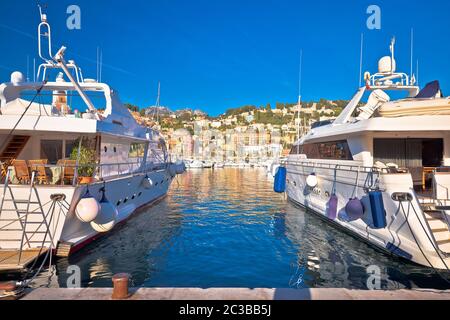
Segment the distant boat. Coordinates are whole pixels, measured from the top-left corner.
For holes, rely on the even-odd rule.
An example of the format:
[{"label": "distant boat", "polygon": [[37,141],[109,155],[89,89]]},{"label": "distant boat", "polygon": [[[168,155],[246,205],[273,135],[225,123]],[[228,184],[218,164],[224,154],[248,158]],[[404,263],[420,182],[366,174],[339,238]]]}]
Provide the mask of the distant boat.
[{"label": "distant boat", "polygon": [[212,168],[213,166],[213,162],[209,161],[203,161],[203,168]]},{"label": "distant boat", "polygon": [[204,167],[204,163],[202,161],[196,160],[194,160],[186,164],[187,168],[192,169],[197,169],[202,168]]},{"label": "distant boat", "polygon": [[217,162],[215,163],[214,164],[214,168],[224,168],[225,166],[226,165],[222,162]]}]

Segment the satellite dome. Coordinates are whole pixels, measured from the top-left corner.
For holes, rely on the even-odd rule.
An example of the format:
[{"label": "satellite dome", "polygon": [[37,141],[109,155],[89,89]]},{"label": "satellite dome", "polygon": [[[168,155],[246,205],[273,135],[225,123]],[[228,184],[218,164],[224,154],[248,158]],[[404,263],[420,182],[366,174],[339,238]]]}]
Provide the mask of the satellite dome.
[{"label": "satellite dome", "polygon": [[23,82],[24,82],[24,76],[21,72],[17,71],[16,71],[11,74],[11,83],[13,83],[15,85],[19,84]]},{"label": "satellite dome", "polygon": [[396,68],[396,61],[394,60],[389,56],[382,57],[379,61],[378,65],[379,73],[391,73],[395,72]]}]

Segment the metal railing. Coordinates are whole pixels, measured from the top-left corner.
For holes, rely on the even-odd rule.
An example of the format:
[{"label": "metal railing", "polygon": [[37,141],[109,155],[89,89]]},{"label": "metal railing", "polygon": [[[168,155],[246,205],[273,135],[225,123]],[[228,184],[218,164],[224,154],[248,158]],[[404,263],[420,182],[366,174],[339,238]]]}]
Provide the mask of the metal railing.
[{"label": "metal railing", "polygon": [[61,164],[38,164],[26,165],[30,174],[28,176],[24,175],[17,175],[17,168],[13,165],[9,166],[7,171],[8,173],[6,178],[10,184],[26,185],[30,185],[30,178],[35,171],[37,181],[42,185],[65,185],[76,186],[82,184],[81,182],[86,178],[91,181],[101,181],[118,178],[124,176],[137,175],[167,169],[168,163],[145,163],[141,161],[135,162],[128,162],[101,164]]},{"label": "metal railing", "polygon": [[374,166],[370,167],[358,165],[346,164],[341,164],[322,162],[309,161],[291,160],[286,160],[281,162],[281,165],[296,165],[304,167],[312,168],[327,169],[340,171],[355,172],[375,173],[382,174],[398,174],[409,173],[409,170],[406,168],[393,168],[395,167],[387,168],[382,168]]},{"label": "metal railing", "polygon": [[[18,256],[17,265],[21,265],[24,252],[30,249],[36,249],[40,251],[38,257],[46,250],[51,251],[55,245],[54,237],[56,230],[52,234],[51,225],[54,219],[56,219],[55,208],[56,203],[60,203],[66,199],[51,199],[52,204],[46,213],[44,208],[48,204],[42,204],[39,195],[38,191],[35,187],[37,172],[33,171],[31,177],[28,194],[26,194],[26,198],[19,199],[10,186],[9,179],[6,179],[3,185],[2,198],[0,205],[0,233],[5,232],[16,232],[15,237],[8,236],[7,238],[0,237],[0,241],[16,242]],[[23,210],[18,207],[19,203],[27,206]],[[5,208],[5,202],[12,203],[9,207]],[[29,221],[31,216],[36,217],[33,221]],[[61,209],[58,215],[62,213],[62,207]],[[9,178],[9,171],[6,177]],[[18,224],[21,228],[16,228]],[[28,229],[33,226],[32,230]],[[13,215],[8,216],[8,213]]]}]

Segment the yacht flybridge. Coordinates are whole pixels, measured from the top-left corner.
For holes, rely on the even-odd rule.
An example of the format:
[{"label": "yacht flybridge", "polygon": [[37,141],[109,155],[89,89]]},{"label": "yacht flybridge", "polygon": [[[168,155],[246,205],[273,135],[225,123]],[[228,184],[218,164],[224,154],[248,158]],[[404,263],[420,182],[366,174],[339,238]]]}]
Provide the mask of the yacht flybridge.
[{"label": "yacht flybridge", "polygon": [[[316,213],[321,217],[366,241],[390,253],[422,265],[446,270],[450,265],[450,234],[449,230],[450,212],[450,98],[444,98],[437,82],[432,82],[421,91],[412,75],[396,72],[393,41],[391,45],[391,55],[380,59],[378,72],[374,74],[365,73],[365,86],[360,88],[344,110],[332,123],[319,123],[295,144],[287,160],[279,171],[274,185],[277,192],[286,192],[291,201]],[[367,94],[367,103],[362,102]]]},{"label": "yacht flybridge", "polygon": [[140,126],[120,101],[117,93],[106,84],[83,78],[81,70],[73,61],[65,61],[65,46],[53,55],[52,50],[51,29],[43,12],[38,29],[39,56],[44,60],[38,70],[38,82],[26,82],[21,72],[13,72],[11,81],[0,85],[0,151],[1,173],[0,226],[0,271],[21,269],[43,253],[67,256],[127,219],[139,208],[154,202],[164,196],[176,174],[184,169],[169,162],[164,140],[157,131]]}]

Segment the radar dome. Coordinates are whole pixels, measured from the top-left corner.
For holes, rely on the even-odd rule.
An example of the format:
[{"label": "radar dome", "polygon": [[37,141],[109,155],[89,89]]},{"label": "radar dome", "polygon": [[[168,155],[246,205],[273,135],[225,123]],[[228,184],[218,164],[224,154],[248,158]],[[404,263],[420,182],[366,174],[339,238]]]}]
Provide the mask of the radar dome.
[{"label": "radar dome", "polygon": [[24,82],[24,76],[21,72],[17,71],[16,71],[11,74],[11,83],[15,84],[19,84],[23,82]]},{"label": "radar dome", "polygon": [[389,56],[386,56],[380,59],[378,65],[379,73],[388,73],[395,72],[396,68],[396,61],[394,60]]}]

